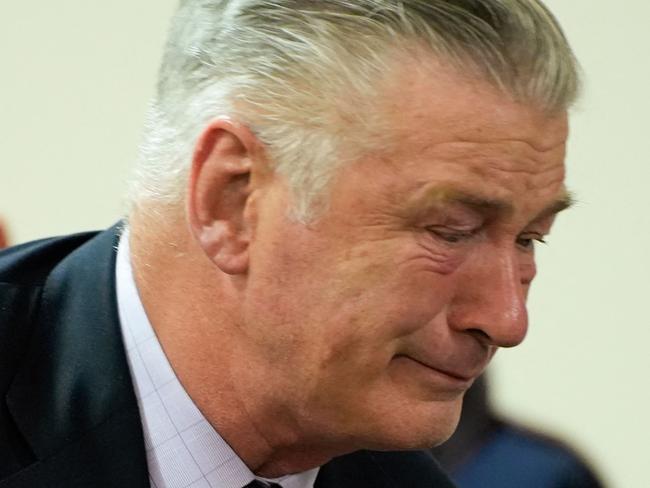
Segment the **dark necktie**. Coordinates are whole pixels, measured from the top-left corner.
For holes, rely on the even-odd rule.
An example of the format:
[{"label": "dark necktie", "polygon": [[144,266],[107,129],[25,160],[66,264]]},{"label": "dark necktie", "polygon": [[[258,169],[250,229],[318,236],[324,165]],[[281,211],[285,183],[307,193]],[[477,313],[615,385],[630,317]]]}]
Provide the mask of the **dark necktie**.
[{"label": "dark necktie", "polygon": [[283,488],[279,485],[274,483],[268,483],[262,482],[258,480],[253,480],[252,482],[248,484],[244,487],[242,488]]}]

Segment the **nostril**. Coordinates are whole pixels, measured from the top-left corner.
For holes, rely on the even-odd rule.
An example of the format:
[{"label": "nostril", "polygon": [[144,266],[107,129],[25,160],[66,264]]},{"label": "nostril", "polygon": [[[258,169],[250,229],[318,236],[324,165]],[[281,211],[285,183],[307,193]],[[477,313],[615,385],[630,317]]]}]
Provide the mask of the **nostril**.
[{"label": "nostril", "polygon": [[490,346],[494,342],[488,334],[483,330],[479,328],[471,328],[466,331],[475,338],[481,345],[486,347]]}]

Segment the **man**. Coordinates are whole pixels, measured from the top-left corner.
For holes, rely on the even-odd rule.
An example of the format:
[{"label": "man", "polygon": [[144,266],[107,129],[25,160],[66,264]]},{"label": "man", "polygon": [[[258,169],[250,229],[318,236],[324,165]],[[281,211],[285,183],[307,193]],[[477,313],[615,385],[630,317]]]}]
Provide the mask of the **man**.
[{"label": "man", "polygon": [[553,17],[535,0],[388,1],[388,0],[183,1],[172,25],[126,224],[105,232],[44,241],[11,250],[2,257],[2,386],[7,398],[2,414],[1,487],[74,486],[239,487],[271,482],[284,488],[451,486],[428,455],[416,450],[442,442],[456,427],[463,394],[498,349],[522,342],[527,326],[525,299],[535,272],[533,246],[549,232],[555,214],[570,203],[563,182],[567,111],[577,92],[576,68],[571,52]]}]

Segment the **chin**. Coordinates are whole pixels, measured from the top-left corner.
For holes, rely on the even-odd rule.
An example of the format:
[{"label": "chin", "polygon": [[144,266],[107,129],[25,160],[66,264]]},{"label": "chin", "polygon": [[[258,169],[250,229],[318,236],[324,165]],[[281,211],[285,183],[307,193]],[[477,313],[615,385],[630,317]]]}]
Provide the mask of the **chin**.
[{"label": "chin", "polygon": [[409,450],[428,449],[436,446],[446,441],[455,432],[460,416],[462,401],[428,403],[414,407],[401,409],[386,413],[381,424],[375,432],[382,431],[384,435],[379,439],[375,438],[377,445],[369,448],[377,450]]}]

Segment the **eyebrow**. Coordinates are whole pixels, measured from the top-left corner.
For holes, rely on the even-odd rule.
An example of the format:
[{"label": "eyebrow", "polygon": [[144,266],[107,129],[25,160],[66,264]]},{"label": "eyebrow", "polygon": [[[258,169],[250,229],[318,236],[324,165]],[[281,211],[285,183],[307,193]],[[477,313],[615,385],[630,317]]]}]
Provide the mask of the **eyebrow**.
[{"label": "eyebrow", "polygon": [[[514,206],[510,201],[481,196],[453,188],[437,187],[428,191],[424,199],[424,206],[430,208],[433,206],[448,204],[459,204],[470,208],[482,214],[487,215],[509,214],[514,212]],[[573,195],[568,191],[563,191],[565,192],[536,215],[533,221],[540,220],[554,215],[573,206],[575,201]]]},{"label": "eyebrow", "polygon": [[555,215],[571,207],[575,204],[575,200],[573,194],[566,190],[561,196],[548,206],[540,212],[534,220],[538,220]]}]

